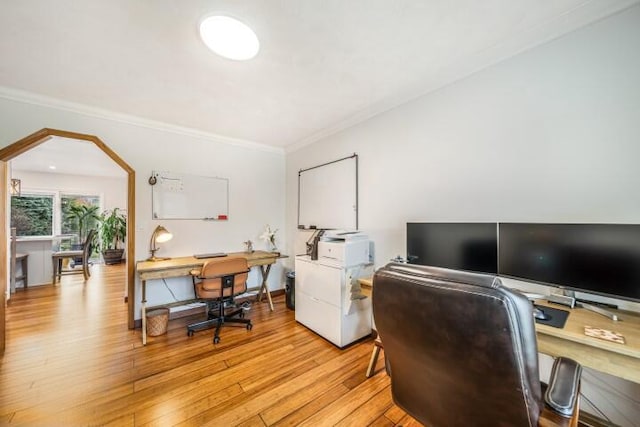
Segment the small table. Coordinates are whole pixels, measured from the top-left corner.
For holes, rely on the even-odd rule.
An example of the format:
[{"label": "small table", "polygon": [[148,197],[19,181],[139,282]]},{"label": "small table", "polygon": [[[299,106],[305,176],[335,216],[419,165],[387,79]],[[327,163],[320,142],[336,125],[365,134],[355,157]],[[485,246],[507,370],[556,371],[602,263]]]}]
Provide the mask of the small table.
[{"label": "small table", "polygon": [[234,258],[246,258],[249,267],[259,266],[261,274],[261,283],[257,297],[258,302],[262,301],[263,291],[267,298],[271,311],[274,311],[272,299],[267,286],[267,281],[271,266],[280,258],[286,258],[277,252],[255,251],[251,253],[243,252],[228,253],[226,257],[212,258],[196,258],[192,256],[172,258],[166,260],[156,261],[139,261],[136,265],[136,269],[140,278],[142,287],[142,297],[141,301],[142,319],[142,339],[143,345],[146,345],[147,338],[146,329],[146,280],[171,278],[176,277],[190,276],[191,269],[201,269],[205,262],[226,259],[230,257]]}]

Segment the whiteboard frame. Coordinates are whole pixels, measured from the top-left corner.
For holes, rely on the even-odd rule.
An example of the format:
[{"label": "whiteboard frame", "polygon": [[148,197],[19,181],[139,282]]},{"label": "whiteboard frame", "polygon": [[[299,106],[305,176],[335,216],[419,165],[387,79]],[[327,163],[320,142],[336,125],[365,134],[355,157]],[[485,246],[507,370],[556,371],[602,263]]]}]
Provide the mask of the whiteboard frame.
[{"label": "whiteboard frame", "polygon": [[353,153],[352,155],[338,159],[318,165],[304,169],[300,169],[298,173],[298,229],[315,229],[316,228],[321,229],[322,227],[313,226],[311,223],[309,227],[305,228],[305,225],[300,223],[301,203],[301,175],[305,172],[320,168],[340,162],[353,159],[355,163],[355,229],[359,230],[359,174],[358,157],[357,153]]}]

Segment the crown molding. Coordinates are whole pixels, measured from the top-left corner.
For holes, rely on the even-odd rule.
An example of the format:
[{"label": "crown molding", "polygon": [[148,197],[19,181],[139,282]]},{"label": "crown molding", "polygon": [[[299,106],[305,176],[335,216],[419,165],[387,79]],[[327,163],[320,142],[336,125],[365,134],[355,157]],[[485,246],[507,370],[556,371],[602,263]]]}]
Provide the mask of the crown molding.
[{"label": "crown molding", "polygon": [[251,141],[229,137],[199,130],[144,118],[140,117],[64,100],[0,85],[0,98],[23,103],[66,111],[90,117],[102,119],[150,129],[182,135],[245,148],[273,153],[284,154],[284,149],[280,147],[275,147]]}]

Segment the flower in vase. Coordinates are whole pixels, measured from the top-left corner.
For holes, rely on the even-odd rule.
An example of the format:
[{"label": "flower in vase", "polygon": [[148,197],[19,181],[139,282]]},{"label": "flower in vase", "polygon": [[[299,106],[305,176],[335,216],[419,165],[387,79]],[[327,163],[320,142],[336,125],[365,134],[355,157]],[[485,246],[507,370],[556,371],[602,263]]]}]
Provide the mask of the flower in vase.
[{"label": "flower in vase", "polygon": [[270,247],[269,249],[274,250],[276,249],[275,239],[275,235],[278,230],[272,230],[270,226],[267,224],[264,232],[260,235],[260,239],[264,240]]}]

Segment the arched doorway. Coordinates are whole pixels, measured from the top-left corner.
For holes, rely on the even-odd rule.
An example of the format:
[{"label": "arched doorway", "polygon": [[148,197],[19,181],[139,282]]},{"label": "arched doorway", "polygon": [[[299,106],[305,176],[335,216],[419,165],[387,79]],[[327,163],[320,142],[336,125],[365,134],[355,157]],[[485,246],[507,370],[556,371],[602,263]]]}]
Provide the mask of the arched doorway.
[{"label": "arched doorway", "polygon": [[[7,206],[8,192],[8,170],[6,162],[45,142],[48,138],[55,136],[86,141],[93,143],[125,171],[127,175],[127,252],[132,258],[135,251],[135,171],[102,141],[96,136],[65,131],[45,128],[1,149],[0,150],[0,201],[3,206]],[[7,286],[7,245],[8,237],[7,230],[6,215],[1,215],[0,220],[0,287],[3,293],[3,300],[0,306],[0,354],[4,352],[5,346],[5,338],[6,320],[4,299]],[[134,329],[134,313],[135,297],[134,263],[131,259],[127,259],[127,283],[128,325],[130,329]]]}]

